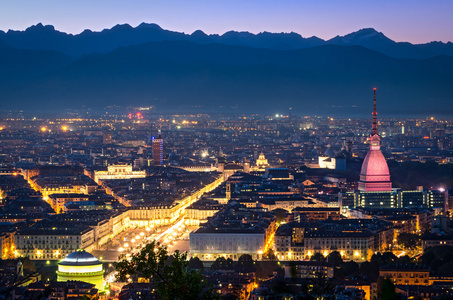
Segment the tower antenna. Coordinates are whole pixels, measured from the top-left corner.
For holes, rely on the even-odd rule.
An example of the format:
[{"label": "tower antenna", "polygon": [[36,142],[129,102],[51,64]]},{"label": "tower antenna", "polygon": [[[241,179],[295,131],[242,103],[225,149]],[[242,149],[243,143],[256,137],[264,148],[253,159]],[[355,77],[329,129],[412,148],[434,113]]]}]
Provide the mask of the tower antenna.
[{"label": "tower antenna", "polygon": [[373,119],[372,130],[371,135],[376,135],[378,134],[377,127],[377,119],[376,102],[376,88],[374,88],[374,100],[373,115]]}]

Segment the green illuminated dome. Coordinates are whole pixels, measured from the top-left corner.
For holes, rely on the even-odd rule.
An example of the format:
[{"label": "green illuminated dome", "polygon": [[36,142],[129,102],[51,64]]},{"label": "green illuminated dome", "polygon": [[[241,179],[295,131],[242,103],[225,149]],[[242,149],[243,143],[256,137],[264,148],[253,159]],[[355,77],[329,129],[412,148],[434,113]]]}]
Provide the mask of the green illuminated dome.
[{"label": "green illuminated dome", "polygon": [[80,249],[68,255],[58,263],[57,280],[60,281],[65,282],[69,280],[72,281],[81,281],[93,284],[95,284],[98,290],[102,290],[103,286],[104,272],[102,264],[96,257],[82,249]]}]

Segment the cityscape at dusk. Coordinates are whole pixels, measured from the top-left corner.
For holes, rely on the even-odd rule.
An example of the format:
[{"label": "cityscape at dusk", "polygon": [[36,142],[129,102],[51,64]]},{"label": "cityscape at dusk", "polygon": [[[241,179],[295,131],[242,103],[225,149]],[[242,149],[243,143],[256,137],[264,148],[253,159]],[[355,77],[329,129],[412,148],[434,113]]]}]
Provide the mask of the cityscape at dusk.
[{"label": "cityscape at dusk", "polygon": [[273,300],[356,300],[453,299],[453,73],[453,4],[446,1],[217,1],[59,1],[6,2],[0,11],[0,265],[0,299],[11,300],[184,300],[207,299]]}]

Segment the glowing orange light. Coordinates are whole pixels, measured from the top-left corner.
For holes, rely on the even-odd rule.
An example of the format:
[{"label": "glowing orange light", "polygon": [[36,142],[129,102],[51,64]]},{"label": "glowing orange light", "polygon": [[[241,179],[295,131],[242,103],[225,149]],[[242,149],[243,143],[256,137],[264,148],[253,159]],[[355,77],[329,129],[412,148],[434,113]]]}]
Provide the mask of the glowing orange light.
[{"label": "glowing orange light", "polygon": [[41,131],[43,132],[47,131],[47,128],[45,127],[41,127]]},{"label": "glowing orange light", "polygon": [[68,130],[67,126],[62,126],[62,130],[65,131],[67,131]]},{"label": "glowing orange light", "polygon": [[373,89],[376,90],[376,88]]}]

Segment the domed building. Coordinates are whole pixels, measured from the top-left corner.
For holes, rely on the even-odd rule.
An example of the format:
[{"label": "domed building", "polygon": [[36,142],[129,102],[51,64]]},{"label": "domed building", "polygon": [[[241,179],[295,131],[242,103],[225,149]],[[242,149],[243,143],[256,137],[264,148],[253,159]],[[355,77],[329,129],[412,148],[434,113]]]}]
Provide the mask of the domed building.
[{"label": "domed building", "polygon": [[62,260],[58,263],[57,280],[61,282],[72,281],[81,281],[89,283],[94,284],[98,290],[102,290],[104,286],[104,272],[102,264],[98,259],[91,254],[82,249],[80,249],[68,255]]},{"label": "domed building", "polygon": [[258,158],[257,160],[256,158],[256,167],[253,169],[256,171],[265,171],[265,169],[269,167],[269,165],[268,161],[265,156],[263,152],[261,152]]},{"label": "domed building", "polygon": [[360,174],[360,180],[358,184],[358,189],[361,191],[392,191],[392,184],[390,180],[390,176],[387,163],[380,149],[380,139],[377,128],[376,96],[376,89],[374,89],[374,101],[373,118],[372,131],[370,137],[370,148],[363,162]]}]

